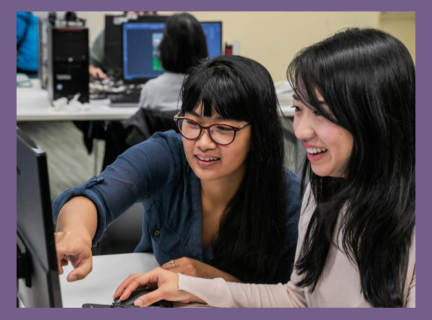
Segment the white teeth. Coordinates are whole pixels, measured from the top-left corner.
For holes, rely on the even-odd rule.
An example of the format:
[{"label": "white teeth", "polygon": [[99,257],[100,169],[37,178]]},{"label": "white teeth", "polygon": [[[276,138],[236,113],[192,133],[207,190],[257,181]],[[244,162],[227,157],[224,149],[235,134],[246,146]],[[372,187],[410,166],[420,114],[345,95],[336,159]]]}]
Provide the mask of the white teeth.
[{"label": "white teeth", "polygon": [[201,158],[197,156],[199,160],[204,161],[215,161],[219,159],[217,158]]},{"label": "white teeth", "polygon": [[307,152],[311,154],[314,154],[324,152],[328,150],[324,148],[307,148]]}]

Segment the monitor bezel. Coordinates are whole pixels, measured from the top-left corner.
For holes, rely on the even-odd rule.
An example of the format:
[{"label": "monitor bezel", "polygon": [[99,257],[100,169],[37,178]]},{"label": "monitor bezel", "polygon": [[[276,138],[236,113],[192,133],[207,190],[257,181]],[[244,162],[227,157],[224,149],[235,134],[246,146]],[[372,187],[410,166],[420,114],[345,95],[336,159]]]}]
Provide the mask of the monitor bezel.
[{"label": "monitor bezel", "polygon": [[[51,211],[51,205],[47,159],[46,152],[40,148],[21,130],[17,127],[17,174],[19,174],[19,162],[18,157],[19,147],[18,145],[19,141],[31,152],[37,167],[38,173],[39,194],[41,207],[39,211],[42,216],[44,230],[25,230],[24,224],[19,221],[25,217],[21,217],[17,206],[17,247],[25,246],[25,251],[27,255],[26,260],[30,261],[30,264],[24,267],[30,272],[30,278],[31,287],[27,287],[25,278],[18,280],[17,295],[25,307],[41,307],[62,308],[62,301],[60,283],[55,243],[54,228]],[[47,261],[42,261],[41,254],[34,246],[26,233],[29,232],[39,232],[43,238]],[[48,297],[44,297],[48,301],[44,301],[44,305],[32,305],[34,295],[39,293],[32,292],[32,290],[37,290],[36,286],[42,282],[48,289]],[[43,275],[42,279],[34,279],[36,267],[38,270],[38,276]],[[17,201],[19,201],[19,194],[17,191]],[[18,187],[18,175],[17,177],[17,189]],[[35,215],[38,210],[35,208]]]},{"label": "monitor bezel", "polygon": [[[135,20],[131,20],[122,24],[122,74],[123,82],[126,84],[143,84],[152,79],[155,79],[156,77],[143,78],[127,79],[126,80],[125,76],[124,47],[124,24],[127,23],[148,23],[146,22],[155,23],[159,23],[161,22],[166,23],[166,19],[170,18],[168,17],[170,16],[164,16],[166,17],[165,21],[140,21],[139,19]],[[211,20],[213,21],[198,21],[202,24],[203,23],[216,23],[220,25],[220,29],[221,33],[220,42],[221,55],[223,55],[223,22],[221,21],[215,21]],[[141,18],[147,16],[140,16]],[[151,17],[157,17],[155,16],[148,16]]]},{"label": "monitor bezel", "polygon": [[[122,23],[122,74],[123,82],[126,84],[143,84],[152,79],[154,79],[158,76],[154,77],[142,78],[126,79],[125,74],[125,69],[124,48],[124,32],[125,24],[146,23],[162,23],[166,24],[166,20],[170,17],[168,16],[163,16],[167,19],[159,21],[154,20],[150,21],[139,21],[139,19],[135,20],[127,21],[129,22]],[[154,16],[149,16],[152,17],[156,17]],[[146,16],[142,16],[140,17],[144,17]]]},{"label": "monitor bezel", "polygon": [[110,19],[112,24],[114,24],[114,19],[119,19],[124,21],[118,24],[120,31],[120,36],[117,41],[113,42],[114,45],[117,44],[119,45],[114,47],[119,49],[117,53],[121,59],[119,66],[115,66],[112,70],[110,69],[104,68],[106,72],[111,75],[116,79],[120,79],[124,80],[124,72],[123,49],[123,24],[128,23],[153,21],[158,22],[165,22],[171,16],[167,15],[148,15],[129,17],[125,15],[121,15],[105,14],[105,23],[104,27],[105,33],[103,49],[104,51],[104,59],[103,63],[106,63],[105,59],[107,50],[106,36],[107,34],[107,23]]}]

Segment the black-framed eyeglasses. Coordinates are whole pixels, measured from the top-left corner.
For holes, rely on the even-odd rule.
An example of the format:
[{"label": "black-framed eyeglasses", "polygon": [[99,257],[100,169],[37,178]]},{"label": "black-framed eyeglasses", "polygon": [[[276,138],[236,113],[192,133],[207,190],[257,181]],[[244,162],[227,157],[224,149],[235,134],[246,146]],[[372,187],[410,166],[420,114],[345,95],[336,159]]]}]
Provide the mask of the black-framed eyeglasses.
[{"label": "black-framed eyeglasses", "polygon": [[237,132],[245,128],[250,125],[250,122],[240,127],[237,127],[225,124],[213,124],[209,126],[203,126],[199,123],[193,120],[186,117],[180,116],[178,114],[174,116],[174,121],[175,121],[180,132],[183,137],[189,140],[195,140],[200,138],[203,130],[207,130],[209,136],[214,143],[221,145],[227,145],[231,144],[234,140]]}]

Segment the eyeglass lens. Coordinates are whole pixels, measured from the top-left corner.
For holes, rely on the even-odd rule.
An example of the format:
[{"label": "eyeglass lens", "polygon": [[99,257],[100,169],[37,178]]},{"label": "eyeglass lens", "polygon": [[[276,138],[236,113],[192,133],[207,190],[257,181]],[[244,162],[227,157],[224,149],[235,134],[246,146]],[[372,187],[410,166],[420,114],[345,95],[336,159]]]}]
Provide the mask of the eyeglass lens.
[{"label": "eyeglass lens", "polygon": [[[231,143],[234,139],[235,135],[235,131],[230,127],[225,125],[216,124],[209,127],[210,135],[216,143],[221,144],[227,144]],[[196,139],[200,136],[201,132],[201,126],[196,122],[192,120],[186,119],[180,119],[178,122],[179,129],[184,137],[188,139]]]}]

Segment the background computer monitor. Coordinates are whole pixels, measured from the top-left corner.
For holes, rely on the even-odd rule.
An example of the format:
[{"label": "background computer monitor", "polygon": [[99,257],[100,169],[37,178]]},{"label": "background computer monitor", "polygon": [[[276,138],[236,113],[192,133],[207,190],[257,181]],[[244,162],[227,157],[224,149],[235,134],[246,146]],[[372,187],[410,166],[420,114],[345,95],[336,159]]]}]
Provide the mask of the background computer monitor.
[{"label": "background computer monitor", "polygon": [[53,222],[51,212],[51,203],[48,176],[46,153],[32,142],[21,130],[17,127],[17,247],[18,251],[17,274],[27,275],[27,278],[18,280],[18,296],[25,307],[62,307],[62,303],[58,268],[57,263]]},{"label": "background computer monitor", "polygon": [[165,23],[161,22],[129,22],[123,24],[123,77],[126,82],[144,82],[149,79],[155,78],[164,72],[159,57],[159,45],[162,39]]},{"label": "background computer monitor", "polygon": [[129,21],[144,22],[165,22],[170,16],[138,16],[130,17],[123,15],[105,15],[105,27],[104,31],[105,35],[104,44],[104,68],[110,76],[122,78],[123,73],[122,50],[122,24]]},{"label": "background computer monitor", "polygon": [[213,21],[215,22],[201,22],[202,27],[206,36],[207,45],[210,58],[218,56],[222,54],[222,22],[218,21]]},{"label": "background computer monitor", "polygon": [[[160,59],[159,45],[162,39],[165,26],[165,22],[150,22],[130,21],[123,24],[123,78],[125,82],[134,83],[143,83],[164,73]],[[210,57],[214,57],[222,54],[222,22],[201,22],[205,34]]]}]

